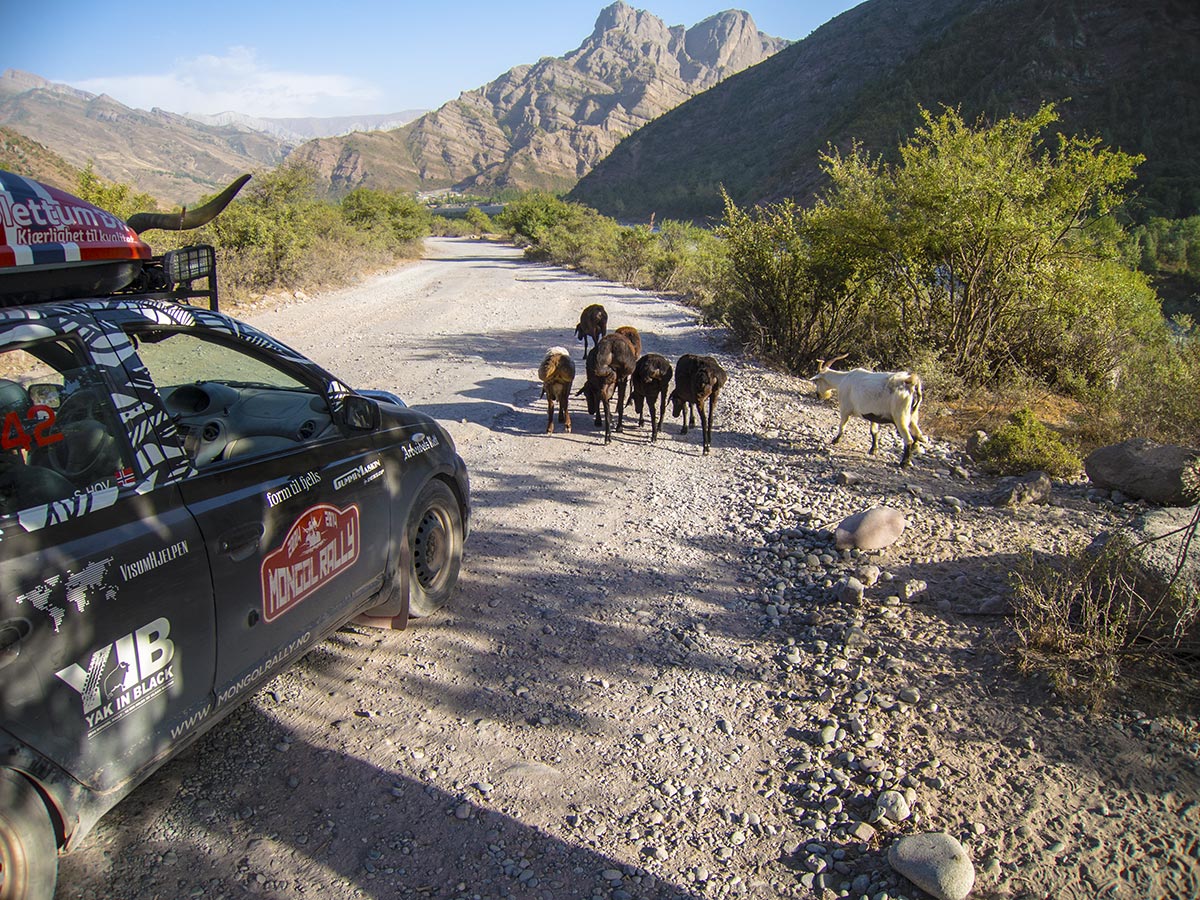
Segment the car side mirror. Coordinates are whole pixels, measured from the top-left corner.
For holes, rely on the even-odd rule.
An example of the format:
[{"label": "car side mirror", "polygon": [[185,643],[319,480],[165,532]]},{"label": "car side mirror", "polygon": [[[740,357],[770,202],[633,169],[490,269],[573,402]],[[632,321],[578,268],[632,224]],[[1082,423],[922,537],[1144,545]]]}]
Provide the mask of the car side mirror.
[{"label": "car side mirror", "polygon": [[343,400],[343,407],[346,425],[352,430],[359,431],[371,431],[377,429],[381,422],[379,407],[372,399],[351,393]]},{"label": "car side mirror", "polygon": [[53,383],[36,383],[28,386],[28,392],[31,402],[36,405],[42,405],[56,410],[61,406],[63,397],[63,386]]}]

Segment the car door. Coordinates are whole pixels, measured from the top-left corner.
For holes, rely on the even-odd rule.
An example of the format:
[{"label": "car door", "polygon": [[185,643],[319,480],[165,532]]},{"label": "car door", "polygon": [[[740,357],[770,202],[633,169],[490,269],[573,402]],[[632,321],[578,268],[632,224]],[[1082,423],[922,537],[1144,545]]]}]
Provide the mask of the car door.
[{"label": "car door", "polygon": [[210,562],[216,603],[216,707],[227,705],[347,619],[381,589],[389,553],[390,509],[381,480],[384,473],[371,431],[343,429],[330,406],[326,384],[274,354],[260,340],[253,344],[203,329],[138,329],[131,332],[187,447],[197,461],[196,471],[181,484],[182,498],[198,523]]},{"label": "car door", "polygon": [[147,410],[97,323],[78,309],[68,315],[42,314],[35,325],[0,317],[0,527],[0,752],[19,766],[33,766],[41,753],[92,789],[110,790],[134,776],[210,712],[215,658],[213,593],[199,530],[170,477],[152,429],[128,430]]}]

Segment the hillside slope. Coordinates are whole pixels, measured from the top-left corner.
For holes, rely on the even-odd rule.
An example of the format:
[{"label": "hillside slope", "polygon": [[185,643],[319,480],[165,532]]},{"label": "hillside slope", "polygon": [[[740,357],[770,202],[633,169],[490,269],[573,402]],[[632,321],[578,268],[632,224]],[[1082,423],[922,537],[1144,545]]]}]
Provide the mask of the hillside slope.
[{"label": "hillside slope", "polygon": [[805,203],[822,184],[818,154],[830,144],[844,148],[856,137],[871,151],[889,156],[919,121],[919,106],[936,110],[942,104],[960,107],[966,119],[1030,114],[1044,101],[1059,102],[1063,132],[1097,135],[1108,145],[1148,156],[1138,175],[1139,215],[1187,216],[1200,211],[1200,157],[1193,151],[1200,137],[1200,86],[1195,61],[1200,53],[1200,5],[1182,0],[995,0],[981,3],[962,0],[867,0],[759,66],[730,79],[626,139],[572,191],[571,198],[624,218],[672,217],[701,219],[719,214],[721,184],[742,205],[789,196]]},{"label": "hillside slope", "polygon": [[220,188],[242,173],[276,165],[284,159],[289,146],[266,134],[236,126],[207,126],[180,115],[158,109],[147,111],[128,107],[106,95],[95,95],[11,69],[0,75],[0,123],[56,152],[70,164],[81,168],[92,160],[96,174],[107,180],[127,183],[162,200],[168,204],[189,203]]},{"label": "hillside slope", "polygon": [[57,154],[37,142],[6,126],[0,126],[0,169],[16,173],[45,183],[65,191],[72,192],[76,191],[79,172]]},{"label": "hillside slope", "polygon": [[617,145],[619,140],[678,104],[777,52],[788,42],[760,33],[749,15],[739,10],[719,13],[690,28],[666,26],[659,18],[618,1],[601,11],[592,34],[576,50],[560,58],[544,58],[534,64],[515,67],[487,85],[469,92],[401,129],[383,134],[362,134],[310,142],[297,149],[293,158],[314,165],[336,193],[362,185],[388,189],[428,189],[446,187],[488,190],[509,186],[567,189]]}]

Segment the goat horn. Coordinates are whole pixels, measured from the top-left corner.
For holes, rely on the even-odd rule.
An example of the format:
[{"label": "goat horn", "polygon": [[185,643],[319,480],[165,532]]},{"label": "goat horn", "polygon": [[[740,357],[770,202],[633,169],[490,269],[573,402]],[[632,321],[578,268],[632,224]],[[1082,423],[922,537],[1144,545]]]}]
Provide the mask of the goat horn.
[{"label": "goat horn", "polygon": [[180,213],[162,213],[154,212],[136,213],[127,220],[128,225],[137,235],[152,229],[179,231],[195,229],[208,223],[222,211],[251,177],[248,173],[238,178],[207,203],[189,211],[185,206]]}]

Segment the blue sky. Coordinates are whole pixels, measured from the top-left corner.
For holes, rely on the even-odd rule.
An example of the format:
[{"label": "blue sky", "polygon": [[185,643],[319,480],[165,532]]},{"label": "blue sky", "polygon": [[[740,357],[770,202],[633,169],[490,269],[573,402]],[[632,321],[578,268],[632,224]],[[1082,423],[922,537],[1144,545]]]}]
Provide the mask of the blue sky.
[{"label": "blue sky", "polygon": [[[584,42],[608,0],[537,0],[410,3],[405,0],[294,0],[289,4],[225,1],[145,3],[130,7],[86,0],[1,0],[4,37],[0,37],[0,69],[15,68],[95,93],[106,93],[128,106],[210,114],[230,110],[258,116],[334,116],[436,108],[464,91],[481,86],[516,65],[570,52]],[[749,12],[762,32],[797,41],[861,0],[626,0],[670,24],[690,26],[719,11],[736,7]]]}]

